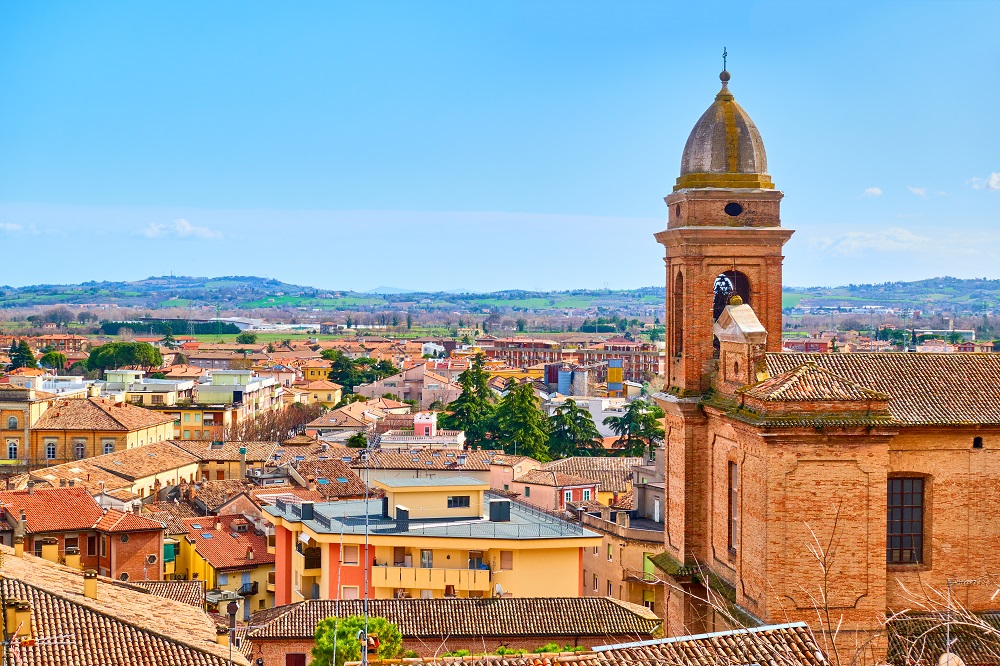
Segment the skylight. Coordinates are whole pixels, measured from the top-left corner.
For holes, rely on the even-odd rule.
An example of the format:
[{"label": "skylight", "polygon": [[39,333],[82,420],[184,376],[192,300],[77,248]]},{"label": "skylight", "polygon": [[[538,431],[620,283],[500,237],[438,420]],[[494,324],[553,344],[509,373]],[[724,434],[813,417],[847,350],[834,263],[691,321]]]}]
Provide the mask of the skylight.
[{"label": "skylight", "polygon": [[194,523],[196,524],[192,524],[192,527],[197,530],[201,530],[202,529],[202,525],[199,523]]},{"label": "skylight", "polygon": [[347,483],[348,481],[349,480],[345,477],[337,477],[337,481],[340,483]]},{"label": "skylight", "polygon": [[210,533],[205,532],[200,535],[205,539],[209,539],[213,538],[213,535]]}]

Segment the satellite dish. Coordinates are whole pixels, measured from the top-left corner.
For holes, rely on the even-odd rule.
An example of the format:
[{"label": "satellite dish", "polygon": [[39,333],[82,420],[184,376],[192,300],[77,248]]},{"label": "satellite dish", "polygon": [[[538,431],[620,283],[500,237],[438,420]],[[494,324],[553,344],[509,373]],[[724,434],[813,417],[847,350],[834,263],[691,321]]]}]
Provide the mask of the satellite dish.
[{"label": "satellite dish", "polygon": [[495,586],[494,591],[495,596],[500,597],[504,594],[504,591],[502,587],[498,582]]}]

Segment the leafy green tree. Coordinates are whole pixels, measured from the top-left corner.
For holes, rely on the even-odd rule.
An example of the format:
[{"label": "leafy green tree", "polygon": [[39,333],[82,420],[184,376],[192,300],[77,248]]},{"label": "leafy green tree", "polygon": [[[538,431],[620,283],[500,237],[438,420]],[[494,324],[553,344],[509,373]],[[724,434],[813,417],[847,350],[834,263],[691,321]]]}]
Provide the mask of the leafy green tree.
[{"label": "leafy green tree", "polygon": [[89,370],[100,370],[115,369],[125,366],[139,366],[147,369],[158,368],[162,366],[163,360],[160,351],[148,343],[124,342],[112,342],[92,349],[88,357],[87,366]]},{"label": "leafy green tree", "polygon": [[511,379],[506,393],[497,405],[495,417],[495,430],[505,452],[531,456],[540,461],[547,461],[551,459],[548,447],[549,435],[549,423],[543,412],[539,408],[533,386],[530,382],[520,383]]},{"label": "leafy green tree", "polygon": [[173,334],[172,328],[169,323],[165,323],[163,327],[163,335],[160,341],[165,345],[170,346],[176,343],[176,340]]},{"label": "leafy green tree", "polygon": [[57,351],[50,351],[42,355],[38,362],[44,367],[50,368],[61,371],[65,369],[66,365],[66,359],[65,355]]},{"label": "leafy green tree", "polygon": [[345,441],[349,448],[358,448],[362,449],[367,447],[368,442],[365,434],[359,431],[355,433]]},{"label": "leafy green tree", "polygon": [[622,416],[610,416],[604,419],[603,424],[609,426],[618,437],[616,448],[625,456],[641,456],[646,449],[655,446],[655,441],[663,438],[664,434],[663,426],[660,421],[664,416],[663,411],[656,405],[640,400],[629,402]]},{"label": "leafy green tree", "polygon": [[411,312],[407,312],[406,319],[406,324],[408,331],[412,328],[413,321],[413,317]]},{"label": "leafy green tree", "polygon": [[12,342],[9,352],[9,356],[11,360],[10,369],[25,368],[38,368],[38,364],[28,342],[24,340]]},{"label": "leafy green tree", "polygon": [[600,443],[600,434],[588,411],[579,407],[574,400],[570,399],[557,408],[549,420],[550,436],[548,445],[550,453],[553,457],[568,457],[577,455],[590,456],[603,454],[603,448]]},{"label": "leafy green tree", "polygon": [[[358,638],[359,633],[365,630],[365,619],[361,616],[350,616],[342,619],[328,617],[320,621],[317,625],[310,666],[342,666],[347,662],[360,662],[362,646]],[[379,643],[377,654],[378,658],[384,660],[398,657],[402,649],[402,636],[398,626],[381,617],[368,617],[368,637],[377,636]]]},{"label": "leafy green tree", "polygon": [[253,333],[249,332],[242,332],[236,336],[236,344],[244,344],[251,345],[256,343],[257,339],[257,335]]},{"label": "leafy green tree", "polygon": [[516,326],[518,332],[524,332],[527,327],[527,322],[525,318],[521,317],[516,320]]},{"label": "leafy green tree", "polygon": [[444,429],[465,431],[467,444],[472,448],[480,447],[487,444],[491,434],[495,408],[492,390],[488,386],[489,375],[485,370],[485,357],[479,353],[468,368],[459,375],[458,382],[462,388],[462,392],[457,399],[448,405],[449,412],[441,420],[441,427]]}]

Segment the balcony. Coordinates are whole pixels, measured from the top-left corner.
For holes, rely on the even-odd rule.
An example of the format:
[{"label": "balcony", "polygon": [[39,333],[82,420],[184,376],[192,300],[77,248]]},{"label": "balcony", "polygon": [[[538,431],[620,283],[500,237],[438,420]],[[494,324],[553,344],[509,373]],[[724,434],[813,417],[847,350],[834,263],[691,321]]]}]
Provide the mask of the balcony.
[{"label": "balcony", "polygon": [[322,559],[318,548],[307,548],[305,554],[295,550],[295,556],[297,564],[296,568],[300,568],[302,576],[317,576],[321,575],[322,565]]},{"label": "balcony", "polygon": [[241,596],[247,597],[248,596],[253,596],[258,594],[258,581],[253,581],[251,582],[245,583],[239,588],[238,593]]},{"label": "balcony", "polygon": [[268,573],[268,577],[266,587],[267,592],[273,593],[275,590],[275,580],[276,572],[272,571]]},{"label": "balcony", "polygon": [[630,567],[624,567],[622,573],[622,580],[628,582],[634,582],[652,584],[658,582],[658,578],[654,572],[641,571]]},{"label": "balcony", "polygon": [[450,587],[456,591],[480,591],[485,592],[491,589],[491,571],[484,569],[456,569],[376,566],[372,570],[372,583],[374,587],[408,588],[436,590],[446,590]]}]

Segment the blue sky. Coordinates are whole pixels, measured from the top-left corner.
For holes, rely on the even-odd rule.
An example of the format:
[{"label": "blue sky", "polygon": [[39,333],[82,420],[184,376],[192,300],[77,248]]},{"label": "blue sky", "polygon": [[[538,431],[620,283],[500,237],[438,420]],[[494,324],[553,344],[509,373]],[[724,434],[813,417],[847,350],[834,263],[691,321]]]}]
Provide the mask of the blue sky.
[{"label": "blue sky", "polygon": [[802,286],[934,277],[995,277],[1000,251],[1000,117],[995,35],[1000,2],[769,3],[572,2],[335,2],[5,3],[0,7],[0,240],[7,248],[1,282],[13,285],[184,275],[254,274],[328,288],[498,289],[509,288],[639,287],[663,282],[662,249],[651,236],[665,225],[664,197],[676,178],[684,140],[717,91],[722,47],[728,47],[732,91],[762,132],[774,181],[784,191],[783,222],[798,231],[786,247],[785,284]]}]

